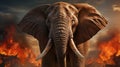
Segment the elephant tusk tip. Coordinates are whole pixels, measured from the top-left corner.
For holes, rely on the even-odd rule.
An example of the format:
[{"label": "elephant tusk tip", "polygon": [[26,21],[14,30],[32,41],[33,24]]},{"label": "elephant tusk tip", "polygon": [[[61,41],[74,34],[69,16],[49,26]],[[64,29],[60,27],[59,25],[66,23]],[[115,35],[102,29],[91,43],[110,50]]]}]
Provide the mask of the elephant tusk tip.
[{"label": "elephant tusk tip", "polygon": [[75,44],[72,38],[71,41],[69,42],[71,42],[70,46],[73,51],[78,57],[78,58],[83,59],[85,58],[83,54],[82,56],[82,53],[80,53]]},{"label": "elephant tusk tip", "polygon": [[78,55],[78,56],[80,59],[84,59],[86,57],[82,55]]},{"label": "elephant tusk tip", "polygon": [[86,57],[82,56],[80,57],[83,59]]},{"label": "elephant tusk tip", "polygon": [[42,58],[40,57],[38,57],[35,59],[37,61]]},{"label": "elephant tusk tip", "polygon": [[52,46],[53,45],[49,43],[51,43],[51,39],[48,40],[50,41],[48,41],[46,46],[42,53],[36,58],[36,61],[38,61],[38,60],[43,58],[48,52],[51,48]]}]

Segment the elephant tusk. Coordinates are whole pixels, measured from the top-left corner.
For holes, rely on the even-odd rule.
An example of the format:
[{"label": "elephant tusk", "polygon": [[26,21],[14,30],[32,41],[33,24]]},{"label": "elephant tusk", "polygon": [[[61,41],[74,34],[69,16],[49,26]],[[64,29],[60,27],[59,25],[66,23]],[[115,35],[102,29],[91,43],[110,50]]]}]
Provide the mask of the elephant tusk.
[{"label": "elephant tusk", "polygon": [[80,53],[75,44],[73,40],[74,39],[70,39],[70,46],[74,53],[80,58],[84,58],[84,56]]},{"label": "elephant tusk", "polygon": [[50,38],[45,48],[41,54],[36,58],[36,61],[42,58],[48,53],[52,46],[53,45],[49,43],[51,43],[51,39]]}]

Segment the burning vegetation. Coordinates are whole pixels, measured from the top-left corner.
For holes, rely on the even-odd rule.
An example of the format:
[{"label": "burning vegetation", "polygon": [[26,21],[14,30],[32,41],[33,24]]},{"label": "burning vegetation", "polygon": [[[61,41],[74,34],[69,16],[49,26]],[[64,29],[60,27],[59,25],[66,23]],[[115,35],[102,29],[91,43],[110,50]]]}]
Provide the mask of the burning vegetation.
[{"label": "burning vegetation", "polygon": [[[116,59],[120,59],[120,33],[116,33],[110,40],[106,41],[100,43],[98,47],[100,51],[99,58],[97,60],[98,63],[103,63],[111,65],[116,65],[120,65],[120,64],[116,64],[119,62],[120,62],[120,61],[116,61]],[[118,66],[114,66],[116,67]]]},{"label": "burning vegetation", "polygon": [[26,47],[22,47],[20,43],[14,40],[14,36],[16,32],[16,29],[14,25],[12,25],[8,26],[7,28],[5,28],[4,32],[5,30],[6,34],[4,37],[3,41],[0,41],[0,67],[2,66],[3,67],[40,67],[40,65],[41,61],[36,61],[36,59],[35,61],[36,57],[34,53],[31,49]]},{"label": "burning vegetation", "polygon": [[[91,52],[90,55],[88,56],[89,58],[87,59],[87,62],[86,62],[86,67],[120,67],[120,32],[114,32],[112,31],[112,32],[109,31],[109,32],[107,32],[107,35],[104,36],[102,36],[102,39],[100,37],[97,43],[96,43],[97,44],[97,49]],[[92,53],[93,55],[91,55]],[[89,57],[91,55],[91,57]],[[94,54],[94,57],[93,57]],[[117,30],[116,30],[117,31]],[[108,34],[109,34],[109,35]]]}]

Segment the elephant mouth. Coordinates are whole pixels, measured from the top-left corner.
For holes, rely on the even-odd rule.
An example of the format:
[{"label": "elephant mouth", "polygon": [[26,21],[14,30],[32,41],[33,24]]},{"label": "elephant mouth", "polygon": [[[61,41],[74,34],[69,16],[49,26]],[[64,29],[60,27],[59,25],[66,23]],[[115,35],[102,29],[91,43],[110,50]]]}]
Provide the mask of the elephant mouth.
[{"label": "elephant mouth", "polygon": [[[85,57],[81,54],[83,53],[80,53],[75,44],[73,38],[70,38],[70,44],[69,45],[72,50],[78,57],[78,58],[83,59]],[[35,59],[37,60],[42,59],[50,50],[53,44],[51,43],[52,39],[50,38],[48,41],[46,46],[42,53]]]}]

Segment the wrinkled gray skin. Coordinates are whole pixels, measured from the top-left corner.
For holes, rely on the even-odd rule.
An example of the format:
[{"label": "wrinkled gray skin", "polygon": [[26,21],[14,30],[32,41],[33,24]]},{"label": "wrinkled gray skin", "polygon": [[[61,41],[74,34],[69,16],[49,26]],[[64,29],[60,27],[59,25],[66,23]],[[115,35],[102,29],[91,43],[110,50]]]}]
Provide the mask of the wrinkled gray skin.
[{"label": "wrinkled gray skin", "polygon": [[105,18],[93,7],[87,4],[83,3],[71,4],[64,2],[59,2],[49,5],[42,5],[38,7],[31,10],[22,20],[18,25],[22,30],[23,31],[34,36],[35,37],[39,40],[40,51],[42,52],[44,50],[49,39],[52,39],[51,45],[52,43],[52,47],[50,50],[42,59],[42,67],[84,67],[85,65],[84,60],[86,59],[82,59],[77,56],[76,55],[71,49],[69,45],[70,43],[70,39],[74,39],[73,40],[78,50],[85,56],[86,52],[85,50],[87,50],[86,45],[79,45],[82,43],[88,40],[93,36],[101,29],[107,24],[107,22]]}]

